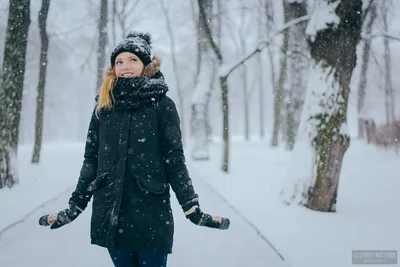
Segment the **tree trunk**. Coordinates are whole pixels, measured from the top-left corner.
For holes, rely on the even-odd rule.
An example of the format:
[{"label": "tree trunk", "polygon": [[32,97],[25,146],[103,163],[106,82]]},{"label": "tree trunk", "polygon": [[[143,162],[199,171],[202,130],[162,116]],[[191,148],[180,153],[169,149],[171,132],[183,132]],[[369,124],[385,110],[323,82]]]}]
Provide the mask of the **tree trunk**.
[{"label": "tree trunk", "polygon": [[[210,130],[210,126],[208,114],[209,101],[211,96],[211,92],[213,84],[213,79],[211,69],[213,62],[213,57],[211,53],[209,44],[208,43],[206,30],[200,13],[199,14],[197,32],[197,36],[198,40],[197,45],[197,74],[194,91],[192,98],[192,107],[191,130],[194,144],[192,148],[191,155],[194,160],[209,160],[209,145],[208,143]],[[212,1],[210,0],[203,1],[205,15],[210,19],[212,15]]]},{"label": "tree trunk", "polygon": [[244,117],[244,138],[246,141],[250,139],[250,129],[249,106],[249,102],[250,94],[248,93],[247,82],[247,66],[244,64],[243,63],[242,70],[242,76],[243,74],[242,81],[242,89],[243,93]]},{"label": "tree trunk", "polygon": [[[258,86],[259,116],[259,129],[260,139],[264,139],[265,134],[264,109],[264,84],[263,79],[264,73],[263,66],[262,53],[258,53],[260,54],[257,56],[257,60],[258,78],[259,78],[258,82]],[[263,37],[263,29],[264,31],[262,20],[262,10],[260,7],[259,13],[258,32],[259,39],[260,41]],[[262,2],[260,1],[259,5],[262,5]]]},{"label": "tree trunk", "polygon": [[[389,41],[387,37],[384,37],[384,49],[385,71],[385,95],[386,103],[385,101],[386,113],[386,123],[388,124],[394,121],[395,118],[394,97],[393,87],[391,73],[391,53],[389,45]],[[388,32],[388,15],[389,7],[385,6],[382,14],[383,16],[384,32]],[[385,5],[386,3],[382,3]]]},{"label": "tree trunk", "polygon": [[205,106],[206,108],[204,109],[205,115],[204,115],[206,126],[207,140],[210,141],[211,139],[212,132],[212,128],[210,120],[209,109],[211,98],[215,87],[218,86],[219,82],[218,69],[219,68],[218,63],[215,58],[210,55],[211,59],[210,57],[209,63],[211,61],[212,66],[211,71],[211,78],[209,84],[209,89],[206,94],[205,97],[205,104],[206,102]]},{"label": "tree trunk", "polygon": [[260,139],[264,139],[265,133],[264,110],[264,93],[263,72],[263,65],[261,53],[260,54],[257,58],[257,63],[259,71],[259,81],[258,88],[259,96],[258,94],[259,100],[259,121]]},{"label": "tree trunk", "polygon": [[[358,138],[364,138],[365,128],[365,121],[362,117],[363,113],[365,113],[364,106],[365,99],[366,93],[367,78],[368,68],[370,55],[371,37],[364,41],[364,46],[361,67],[360,80],[358,90],[358,100],[357,104],[358,120]],[[376,5],[373,3],[371,4],[369,15],[370,13],[369,20],[366,26],[366,35],[369,36],[372,31],[372,27],[377,15],[376,10]]]},{"label": "tree trunk", "polygon": [[[356,64],[356,48],[361,36],[362,22],[362,0],[330,1],[325,0],[321,2],[309,24],[311,37],[308,41],[312,58],[314,64],[309,76],[307,97],[300,128],[301,138],[297,140],[293,154],[291,167],[281,196],[286,203],[296,201],[311,209],[319,211],[335,211],[337,192],[343,157],[350,144],[350,138],[347,132],[346,125],[347,108],[350,89],[350,79]],[[312,31],[315,20],[320,8],[331,11],[330,19],[324,28],[318,30],[314,36]]]},{"label": "tree trunk", "polygon": [[[265,0],[266,23],[267,34],[267,38],[270,38],[270,32],[272,32],[274,27],[274,10],[272,4],[272,0]],[[277,91],[275,64],[274,59],[274,54],[269,45],[267,48],[268,56],[270,64],[270,69],[271,85],[274,96],[275,95]]]},{"label": "tree trunk", "polygon": [[[294,146],[303,106],[306,87],[307,68],[309,63],[306,57],[308,50],[306,41],[305,30],[307,23],[303,22],[296,25],[289,29],[289,46],[290,56],[289,61],[290,85],[288,99],[286,106],[286,123],[287,123],[286,127],[287,133],[286,145],[287,149],[292,150]],[[307,7],[305,2],[293,2],[287,1],[287,13],[291,21],[292,20],[307,15]]]},{"label": "tree trunk", "polygon": [[117,12],[117,4],[116,0],[112,0],[112,11],[111,20],[112,36],[112,40],[111,45],[112,43],[113,47],[117,44],[117,36],[116,32],[117,30],[116,26]]},{"label": "tree trunk", "polygon": [[[249,108],[250,92],[248,88],[248,74],[247,65],[243,64],[241,67],[242,73],[242,81],[243,103],[243,110],[244,114],[243,118],[244,134],[244,140],[248,141],[250,138],[250,129]],[[241,3],[242,6],[241,17],[239,32],[240,40],[240,53],[244,55],[246,52],[246,44],[245,40],[246,36],[247,20],[245,5],[244,0],[242,0]]]},{"label": "tree trunk", "polygon": [[[210,60],[212,63],[211,79],[209,85],[209,89],[206,95],[206,103],[205,116],[203,117],[207,118],[206,123],[206,129],[208,141],[211,141],[212,129],[209,117],[209,107],[213,91],[219,82],[218,70],[219,66],[218,67],[218,62],[215,57],[210,52],[209,55],[208,53],[209,57],[208,63]],[[214,27],[215,29],[216,42],[219,47],[221,44],[222,20],[222,16],[217,16],[213,25],[213,29]],[[222,11],[223,5],[221,1],[217,1],[216,4],[216,9],[217,7],[216,13],[218,13]]]},{"label": "tree trunk", "polygon": [[[271,146],[275,147],[278,146],[279,141],[279,134],[282,126],[281,123],[282,110],[282,106],[284,95],[284,88],[287,75],[287,56],[289,40],[289,29],[285,29],[283,33],[284,35],[282,49],[281,53],[282,53],[280,66],[280,70],[278,82],[277,89],[274,95],[274,115],[273,132],[272,137]],[[290,20],[287,13],[287,5],[285,0],[282,0],[285,2],[283,4],[284,8],[285,24]]]},{"label": "tree trunk", "polygon": [[229,114],[228,93],[228,88],[227,77],[221,77],[220,79],[220,83],[222,98],[222,102],[223,124],[223,156],[224,154],[222,165],[222,169],[225,173],[229,171],[229,143],[230,139],[229,130]]},{"label": "tree trunk", "polygon": [[48,12],[50,3],[50,0],[42,0],[42,6],[38,16],[39,27],[41,40],[41,48],[39,70],[39,78],[37,90],[37,99],[36,116],[35,137],[35,141],[33,153],[32,158],[32,163],[39,163],[40,159],[40,155],[43,137],[43,122],[45,91],[46,76],[47,70],[47,66],[48,58],[47,60],[48,48],[49,44],[47,30],[46,28]]},{"label": "tree trunk", "polygon": [[7,29],[4,52],[2,78],[0,86],[0,146],[0,188],[6,186],[11,187],[18,182],[17,165],[17,158],[18,140],[20,117],[22,102],[24,79],[26,59],[27,43],[30,21],[30,0],[10,0]]},{"label": "tree trunk", "polygon": [[[229,143],[230,139],[229,132],[229,105],[228,98],[229,89],[228,85],[227,80],[229,73],[225,76],[220,76],[220,83],[222,104],[223,122],[223,157],[222,164],[221,168],[223,172],[229,172]],[[216,43],[213,38],[213,33],[211,28],[209,24],[209,20],[207,18],[205,9],[207,0],[198,0],[199,11],[200,15],[200,19],[204,26],[208,42],[213,50],[216,57],[217,57],[220,68],[224,63],[222,55],[220,48]]]},{"label": "tree trunk", "polygon": [[101,0],[98,27],[98,36],[97,59],[97,79],[96,86],[95,90],[96,94],[98,93],[101,85],[104,78],[105,58],[105,50],[107,42],[107,20],[108,0]]}]

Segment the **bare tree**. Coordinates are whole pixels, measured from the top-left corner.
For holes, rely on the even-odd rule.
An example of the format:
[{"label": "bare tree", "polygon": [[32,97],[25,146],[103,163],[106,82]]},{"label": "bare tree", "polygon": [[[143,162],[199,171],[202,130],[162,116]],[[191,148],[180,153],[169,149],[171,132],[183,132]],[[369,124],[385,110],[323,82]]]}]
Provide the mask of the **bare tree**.
[{"label": "bare tree", "polygon": [[[255,90],[257,79],[249,79],[248,65],[244,63],[240,67],[241,75],[240,75],[242,84],[241,89],[242,90],[243,112],[244,140],[250,140],[250,101],[252,94]],[[246,34],[249,30],[249,28],[253,27],[252,14],[250,12],[254,11],[245,6],[245,0],[241,0],[239,27],[239,30],[233,29],[227,30],[231,33],[233,42],[236,48],[237,54],[246,54],[247,47],[246,40]],[[262,72],[258,75],[262,78]],[[252,84],[250,86],[249,81],[252,80]],[[259,66],[262,65],[258,59]],[[260,24],[258,28],[262,28]],[[236,37],[234,33],[238,33]]]},{"label": "bare tree", "polygon": [[[356,65],[356,48],[361,37],[362,23],[362,0],[334,1],[320,0],[307,27],[306,33],[309,37],[308,41],[313,64],[309,77],[307,96],[299,133],[292,159],[292,166],[290,170],[284,187],[281,196],[285,202],[289,204],[295,201],[311,209],[321,211],[335,211],[339,179],[344,155],[350,144],[350,138],[347,132],[346,125],[347,108],[350,89],[350,82],[353,71]],[[321,16],[320,12],[325,12],[324,21],[320,20]]]},{"label": "bare tree", "polygon": [[116,28],[117,10],[117,0],[112,0],[111,9],[111,17],[112,37],[112,41],[110,42],[114,48],[117,42],[116,31],[117,31]]},{"label": "bare tree", "polygon": [[[281,54],[280,66],[280,70],[278,82],[274,96],[274,116],[273,131],[271,143],[271,146],[275,147],[278,146],[278,142],[279,134],[283,127],[281,120],[282,116],[282,107],[285,89],[284,86],[287,79],[287,54],[289,46],[289,29],[285,29],[283,33],[283,42]],[[291,20],[288,15],[287,6],[286,0],[283,0],[284,18],[285,23]]]},{"label": "bare tree", "polygon": [[[264,102],[264,88],[265,90],[263,78],[264,74],[263,66],[262,53],[259,53],[257,60],[258,78],[259,78],[258,82],[259,114],[259,130],[260,138],[263,139],[265,135],[265,131]],[[258,30],[259,40],[263,39],[264,34],[263,19],[263,15],[264,4],[262,0],[260,0],[259,3],[260,9],[259,7],[258,22]]]},{"label": "bare tree", "polygon": [[25,70],[27,43],[30,21],[30,0],[10,0],[8,20],[3,62],[3,69],[0,86],[0,157],[0,188],[6,186],[11,187],[18,182],[17,165],[17,160],[18,140],[20,117]]},{"label": "bare tree", "polygon": [[310,16],[304,16],[284,24],[282,27],[272,34],[265,40],[261,40],[256,47],[244,55],[238,60],[228,66],[225,65],[220,48],[214,40],[213,33],[205,16],[204,6],[203,5],[205,0],[198,0],[198,3],[200,11],[200,17],[203,21],[206,30],[208,42],[209,42],[218,60],[219,68],[219,78],[221,91],[223,122],[223,152],[222,171],[228,172],[229,168],[229,141],[230,137],[229,132],[229,110],[228,95],[229,89],[227,79],[232,72],[243,64],[270,44],[272,39],[287,29],[299,23],[310,19]]},{"label": "bare tree", "polygon": [[45,91],[46,77],[48,61],[48,52],[49,40],[47,32],[47,18],[50,4],[50,0],[42,0],[42,6],[39,12],[38,17],[39,26],[41,41],[41,47],[39,67],[39,79],[37,89],[37,98],[36,117],[35,136],[35,140],[33,153],[32,158],[32,163],[39,163],[42,143],[43,137],[43,121],[44,107]]},{"label": "bare tree", "polygon": [[[308,53],[308,49],[306,41],[305,31],[307,23],[303,22],[296,25],[289,29],[289,45],[288,50],[289,54],[288,61],[289,67],[288,71],[290,78],[286,98],[288,103],[285,103],[286,109],[286,123],[285,127],[286,131],[286,145],[287,149],[292,150],[294,146],[301,115],[306,89],[307,74],[307,69],[309,65]],[[286,13],[290,20],[298,18],[307,15],[307,8],[306,1],[290,1],[286,0]]]},{"label": "bare tree", "polygon": [[[194,141],[191,157],[195,160],[209,160],[209,149],[208,145],[210,126],[208,114],[209,103],[214,83],[214,78],[212,72],[213,68],[212,68],[215,56],[212,53],[207,37],[206,28],[200,12],[196,23],[197,27],[197,72],[194,84],[194,90],[192,98],[192,107],[191,130]],[[212,17],[213,4],[212,6],[212,0],[203,0],[204,15],[207,21]]]},{"label": "bare tree", "polygon": [[[229,138],[230,140],[229,131],[229,110],[228,93],[229,89],[227,81],[228,75],[224,77],[220,77],[219,79],[221,90],[222,107],[223,121],[223,154],[222,171],[227,172],[229,171]],[[220,67],[223,63],[223,57],[220,48],[214,40],[212,30],[210,26],[207,18],[206,7],[207,7],[206,2],[208,0],[198,0],[200,19],[204,26],[207,39],[213,50],[218,61]]]},{"label": "bare tree", "polygon": [[[267,39],[271,39],[271,31],[272,33],[275,27],[274,23],[274,15],[273,0],[265,0],[265,4],[266,26],[266,33]],[[267,45],[268,59],[269,57],[270,69],[271,82],[272,90],[275,97],[277,90],[276,72],[276,68],[274,58],[274,52],[269,45],[268,47]]]},{"label": "bare tree", "polygon": [[[112,35],[114,46],[116,43],[117,38],[118,40],[117,34],[118,28],[117,30],[117,25],[119,26],[120,34],[122,38],[126,36],[127,32],[132,29],[135,24],[136,23],[141,20],[142,16],[146,13],[140,11],[136,11],[139,4],[142,0],[112,0],[112,31]],[[151,1],[147,1],[149,5],[152,5]]]},{"label": "bare tree", "polygon": [[178,65],[176,52],[175,39],[170,16],[169,12],[165,5],[163,0],[159,0],[160,4],[166,20],[166,25],[168,34],[169,34],[171,46],[171,51],[172,63],[175,79],[179,102],[179,106],[181,117],[181,122],[182,136],[183,142],[185,145],[185,128],[184,103],[184,98],[179,77]]},{"label": "bare tree", "polygon": [[[242,89],[243,95],[244,129],[244,139],[249,141],[250,137],[250,118],[249,120],[250,112],[250,104],[249,102],[251,94],[251,89],[254,87],[248,87],[248,69],[246,64],[241,65],[242,75]],[[246,54],[246,49],[245,34],[247,30],[248,22],[246,22],[248,16],[247,14],[247,10],[245,9],[245,5],[243,0],[241,0],[242,9],[241,10],[241,18],[239,30],[240,46],[241,54]]]},{"label": "bare tree", "polygon": [[97,94],[102,82],[104,74],[105,62],[105,50],[107,42],[107,28],[108,0],[101,0],[99,16],[98,27],[98,36],[97,59],[97,79],[95,91],[96,93]]},{"label": "bare tree", "polygon": [[[386,122],[388,124],[395,120],[395,98],[393,88],[391,73],[392,70],[391,65],[391,53],[389,43],[389,39],[385,36],[383,40],[384,42],[384,50],[385,72],[385,81],[384,85],[385,91],[385,100]],[[381,2],[381,12],[384,32],[388,32],[388,15],[391,5],[392,7],[392,2],[388,0]]]},{"label": "bare tree", "polygon": [[[358,120],[358,138],[364,138],[365,128],[365,122],[364,117],[365,109],[364,105],[365,103],[367,80],[368,68],[370,56],[371,38],[367,38],[369,39],[364,40],[363,55],[361,61],[361,68],[360,79],[358,89],[358,100],[357,104]],[[377,16],[376,8],[376,4],[372,3],[370,9],[365,31],[366,35],[370,35],[372,31],[372,27]]]}]

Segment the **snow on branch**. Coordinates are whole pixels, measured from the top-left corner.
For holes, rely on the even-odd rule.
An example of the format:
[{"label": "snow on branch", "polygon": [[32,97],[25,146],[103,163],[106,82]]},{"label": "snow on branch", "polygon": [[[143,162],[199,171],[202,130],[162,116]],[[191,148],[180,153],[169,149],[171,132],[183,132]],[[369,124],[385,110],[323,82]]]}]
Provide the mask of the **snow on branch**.
[{"label": "snow on branch", "polygon": [[313,43],[318,32],[327,28],[330,23],[336,25],[340,23],[340,19],[337,15],[335,11],[337,7],[341,1],[333,2],[320,1],[313,12],[310,20],[308,24],[305,32],[307,36],[310,36],[310,39]]},{"label": "snow on branch", "polygon": [[363,36],[363,39],[368,40],[368,39],[372,39],[378,37],[383,37],[394,40],[399,41],[400,41],[400,36],[395,36],[390,34],[386,32],[382,32],[384,31],[380,32],[373,33],[369,35]]},{"label": "snow on branch", "polygon": [[221,65],[219,71],[219,76],[225,78],[229,76],[231,72],[232,72],[237,68],[244,63],[253,56],[259,52],[260,52],[272,42],[273,38],[274,38],[281,33],[287,29],[299,23],[309,20],[311,17],[311,15],[306,15],[290,21],[287,23],[283,25],[272,34],[269,38],[261,40],[255,48],[247,54],[243,56],[236,62],[227,66],[228,65]]}]

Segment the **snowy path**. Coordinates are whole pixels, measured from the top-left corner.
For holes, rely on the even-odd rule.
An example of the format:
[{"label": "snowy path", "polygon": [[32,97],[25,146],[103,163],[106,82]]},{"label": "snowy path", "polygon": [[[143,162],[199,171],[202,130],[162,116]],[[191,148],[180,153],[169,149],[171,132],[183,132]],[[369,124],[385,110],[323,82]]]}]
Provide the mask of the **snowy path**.
[{"label": "snowy path", "polygon": [[[204,266],[211,267],[221,267],[225,266],[236,267],[250,266],[254,267],[269,266],[280,267],[287,266],[269,246],[255,232],[252,228],[231,209],[201,180],[194,180],[194,184],[199,195],[203,210],[214,215],[228,216],[231,220],[231,228],[227,231],[222,231],[195,226],[185,219],[182,212],[173,195],[172,200],[175,219],[175,241],[173,251],[168,260],[168,267]],[[37,224],[38,217],[46,212],[63,209],[67,202],[71,191],[50,203],[27,219],[25,223],[19,225],[4,234],[0,241],[0,266],[9,267],[48,267],[52,266],[65,267],[82,267],[93,266],[100,267],[113,266],[105,249],[90,244],[89,235],[89,223],[91,211],[90,203],[87,210],[73,223],[55,231],[51,231],[47,228],[41,227]]]}]

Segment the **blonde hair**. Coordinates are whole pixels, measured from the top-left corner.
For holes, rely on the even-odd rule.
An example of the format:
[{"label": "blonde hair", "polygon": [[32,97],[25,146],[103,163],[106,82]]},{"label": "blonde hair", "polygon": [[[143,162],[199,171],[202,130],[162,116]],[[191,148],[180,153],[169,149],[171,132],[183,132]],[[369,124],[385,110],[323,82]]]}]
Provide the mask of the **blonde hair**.
[{"label": "blonde hair", "polygon": [[[115,71],[115,66],[107,71],[105,79],[102,84],[100,88],[99,96],[95,112],[98,118],[98,114],[102,108],[111,109],[112,105],[111,96],[112,98],[112,90],[114,85],[118,78]],[[154,56],[151,63],[144,67],[140,76],[149,77],[153,76],[156,72],[160,70],[160,68],[162,61],[160,57]]]},{"label": "blonde hair", "polygon": [[117,77],[115,71],[115,67],[111,68],[106,74],[106,77],[102,84],[100,88],[99,97],[97,102],[96,111],[96,115],[98,115],[99,111],[103,108],[109,109],[112,107],[112,103],[111,99],[112,95],[112,89],[117,79]]}]

